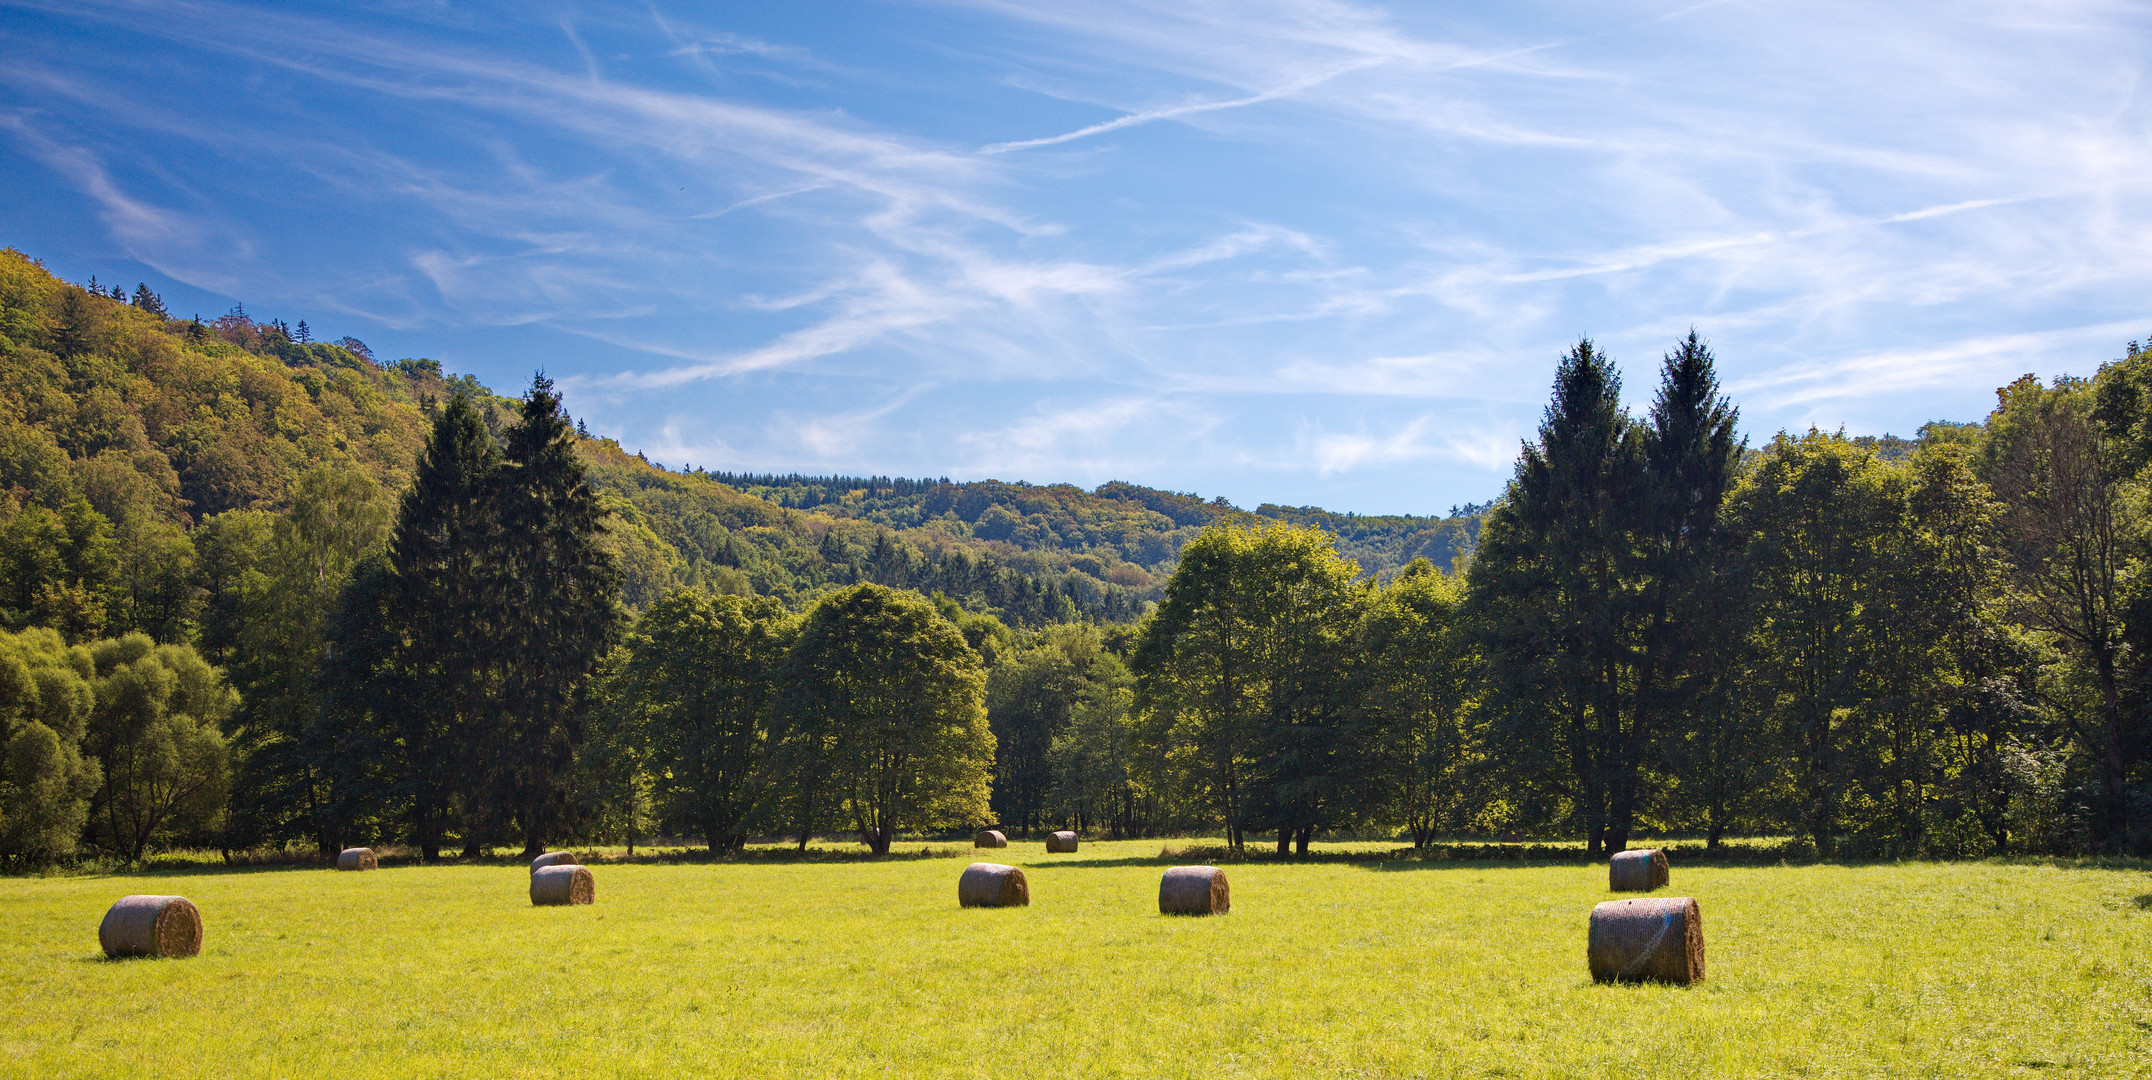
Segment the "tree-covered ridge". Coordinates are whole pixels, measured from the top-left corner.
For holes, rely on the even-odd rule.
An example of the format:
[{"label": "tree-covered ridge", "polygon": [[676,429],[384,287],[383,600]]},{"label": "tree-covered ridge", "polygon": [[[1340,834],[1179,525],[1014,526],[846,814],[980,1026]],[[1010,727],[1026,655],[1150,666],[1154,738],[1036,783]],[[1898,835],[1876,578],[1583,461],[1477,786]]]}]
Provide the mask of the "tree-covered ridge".
[{"label": "tree-covered ridge", "polygon": [[384,370],[349,346],[297,340],[277,324],[258,324],[237,310],[210,323],[172,318],[145,289],[130,303],[62,282],[13,249],[0,249],[0,429],[4,429],[0,481],[17,503],[65,501],[63,492],[81,492],[114,523],[138,514],[183,525],[229,509],[283,506],[292,479],[312,465],[361,466],[387,487],[402,486],[423,436],[419,397],[443,391],[437,374]]},{"label": "tree-covered ridge", "polygon": [[[225,513],[286,513],[309,471],[352,472],[390,494],[408,487],[433,408],[459,392],[472,399],[490,435],[500,439],[516,415],[516,403],[425,358],[381,363],[357,340],[314,341],[306,322],[257,321],[238,308],[211,321],[178,317],[144,286],[132,294],[64,282],[18,251],[0,248],[0,534],[0,624],[53,626],[77,641],[139,628],[161,641],[187,640],[226,582],[196,549],[198,525]],[[575,446],[613,517],[609,535],[622,563],[624,600],[640,610],[673,584],[775,597],[797,611],[823,592],[864,581],[945,594],[1018,625],[1134,618],[1156,591],[1154,574],[1113,557],[1035,550],[1009,538],[989,539],[943,514],[877,519],[842,504],[806,511],[729,487],[706,474],[670,472],[606,439],[582,437]],[[1157,567],[1181,542],[1176,520],[1156,515],[1122,531]]]},{"label": "tree-covered ridge", "polygon": [[683,584],[725,594],[770,596],[799,611],[823,593],[863,582],[931,594],[939,591],[970,610],[993,615],[1012,625],[1033,626],[1078,620],[1117,622],[1139,617],[1156,587],[1153,577],[1134,567],[1133,585],[1113,581],[1103,561],[986,542],[968,534],[963,523],[943,519],[909,530],[833,512],[835,505],[798,510],[740,491],[701,472],[671,472],[625,452],[614,439],[586,439],[580,446],[591,481],[615,516],[613,529],[625,576],[623,599],[636,609],[650,605],[670,587]]},{"label": "tree-covered ridge", "polygon": [[[354,470],[392,494],[408,486],[432,408],[458,392],[470,397],[494,438],[512,423],[517,403],[426,358],[379,363],[361,341],[316,342],[305,322],[258,321],[238,308],[211,321],[175,317],[146,286],[126,294],[65,283],[17,251],[0,251],[0,518],[17,534],[8,551],[50,550],[49,565],[13,567],[0,597],[9,625],[57,625],[75,640],[138,628],[165,642],[184,639],[206,589],[191,538],[194,526],[223,512],[286,512],[302,475],[313,469]],[[1114,481],[1087,492],[1072,485],[844,477],[760,476],[669,470],[604,438],[583,437],[576,446],[608,508],[627,604],[639,611],[675,584],[777,599],[797,611],[828,590],[864,582],[945,595],[1013,625],[1133,620],[1155,601],[1184,544],[1209,525],[1277,520],[1325,528],[1366,572],[1384,577],[1418,556],[1447,567],[1474,542],[1479,515],[1364,517],[1266,505],[1251,514],[1227,502]]]},{"label": "tree-covered ridge", "polygon": [[1136,590],[1146,599],[1157,600],[1156,586],[1171,569],[1182,546],[1207,527],[1219,524],[1258,526],[1266,519],[1321,529],[1337,536],[1339,550],[1371,575],[1386,576],[1419,557],[1445,567],[1472,549],[1481,515],[1476,508],[1447,517],[1408,515],[1366,516],[1264,504],[1251,513],[1225,501],[1113,481],[1089,491],[1067,484],[1037,485],[990,480],[956,483],[948,479],[699,473],[780,506],[806,509],[880,524],[899,531],[922,529],[983,540],[1008,555],[1039,553],[1049,556],[1041,566],[1080,572],[1098,580]]}]

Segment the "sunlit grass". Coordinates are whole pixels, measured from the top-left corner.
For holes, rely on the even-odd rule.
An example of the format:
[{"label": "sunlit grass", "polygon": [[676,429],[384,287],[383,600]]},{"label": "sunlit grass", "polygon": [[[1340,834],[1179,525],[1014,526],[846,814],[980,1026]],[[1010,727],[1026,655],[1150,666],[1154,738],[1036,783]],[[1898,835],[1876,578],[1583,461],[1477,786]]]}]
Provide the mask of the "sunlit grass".
[{"label": "sunlit grass", "polygon": [[[1981,863],[1675,869],[1674,892],[1702,900],[1710,978],[1692,988],[1593,986],[1584,972],[1585,915],[1606,893],[1601,867],[1319,863],[1231,865],[1234,913],[1221,919],[1166,919],[1155,914],[1159,842],[1091,843],[1071,857],[1022,841],[989,856],[1026,867],[1035,901],[1027,910],[959,909],[955,881],[967,859],[599,865],[595,907],[532,909],[521,866],[393,867],[361,875],[302,869],[0,880],[0,1072],[24,1076],[295,1077],[920,1076],[924,1077],[1281,1076],[2152,1075],[2152,875],[2140,870]],[[103,962],[96,925],[111,900],[133,891],[187,894],[204,910],[209,942],[194,960]]]}]

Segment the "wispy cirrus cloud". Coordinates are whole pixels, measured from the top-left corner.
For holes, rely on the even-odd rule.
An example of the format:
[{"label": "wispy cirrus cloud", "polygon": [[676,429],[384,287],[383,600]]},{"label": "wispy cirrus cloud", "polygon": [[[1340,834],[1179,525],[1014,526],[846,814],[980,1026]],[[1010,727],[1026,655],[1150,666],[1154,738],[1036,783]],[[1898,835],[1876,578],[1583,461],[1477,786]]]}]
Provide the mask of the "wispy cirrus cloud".
[{"label": "wispy cirrus cloud", "polygon": [[984,0],[848,10],[845,33],[760,11],[590,0],[574,9],[290,9],[244,2],[0,0],[11,63],[0,67],[0,153],[76,200],[0,192],[14,220],[69,222],[45,234],[66,258],[128,257],[203,291],[342,314],[368,335],[503,382],[545,364],[594,424],[709,465],[1135,479],[1265,501],[1421,510],[1485,497],[1534,423],[1555,355],[1588,333],[1628,363],[1632,398],[1645,399],[1657,354],[1692,324],[1712,339],[1753,427],[1848,422],[1905,430],[1933,415],[1978,416],[1999,372],[2086,370],[2134,332],[2152,275],[2152,115],[2138,95],[2152,33],[2131,7],[2108,3],[1924,5],[1668,3],[1609,10],[1530,4],[1478,10],[1334,0]]}]

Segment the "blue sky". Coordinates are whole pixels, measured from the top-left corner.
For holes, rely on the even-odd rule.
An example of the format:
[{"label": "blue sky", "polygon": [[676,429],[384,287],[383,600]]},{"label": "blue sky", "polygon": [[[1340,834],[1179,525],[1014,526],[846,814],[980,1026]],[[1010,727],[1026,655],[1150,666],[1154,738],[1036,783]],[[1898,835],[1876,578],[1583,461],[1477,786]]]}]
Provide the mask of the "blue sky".
[{"label": "blue sky", "polygon": [[1378,4],[1245,0],[752,4],[242,4],[0,1],[0,238],[70,278],[151,284],[184,314],[246,310],[364,339],[380,357],[429,356],[511,393],[543,366],[593,427],[672,466],[1146,484],[1231,498],[1369,512],[1433,512],[1496,494],[1542,409],[1555,357],[1585,333],[1622,361],[1634,405],[1648,405],[1659,355],[1693,324],[1711,341],[1752,438],[1809,425],[1908,434],[1929,418],[1977,419],[2016,374],[2086,373],[2152,330],[2152,17],[2136,2]]}]

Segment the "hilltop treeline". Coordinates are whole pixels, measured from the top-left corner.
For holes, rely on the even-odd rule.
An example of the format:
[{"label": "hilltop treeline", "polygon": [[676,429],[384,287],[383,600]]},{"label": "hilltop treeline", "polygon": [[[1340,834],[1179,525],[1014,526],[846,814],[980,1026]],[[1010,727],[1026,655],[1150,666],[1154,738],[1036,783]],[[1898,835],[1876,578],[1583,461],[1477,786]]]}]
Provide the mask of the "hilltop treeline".
[{"label": "hilltop treeline", "polygon": [[1340,549],[1372,576],[1385,579],[1418,557],[1445,568],[1473,548],[1483,508],[1467,508],[1448,517],[1338,514],[1317,508],[1261,504],[1252,514],[1227,502],[1115,481],[1087,491],[1069,484],[1039,485],[993,481],[954,483],[947,479],[739,474],[699,473],[780,506],[806,508],[901,530],[953,528],[1009,553],[1008,557],[1075,569],[1093,579],[1132,589],[1146,599],[1156,599],[1155,585],[1170,569],[1181,546],[1205,528],[1222,524],[1257,526],[1269,519],[1322,529],[1336,536]]}]

